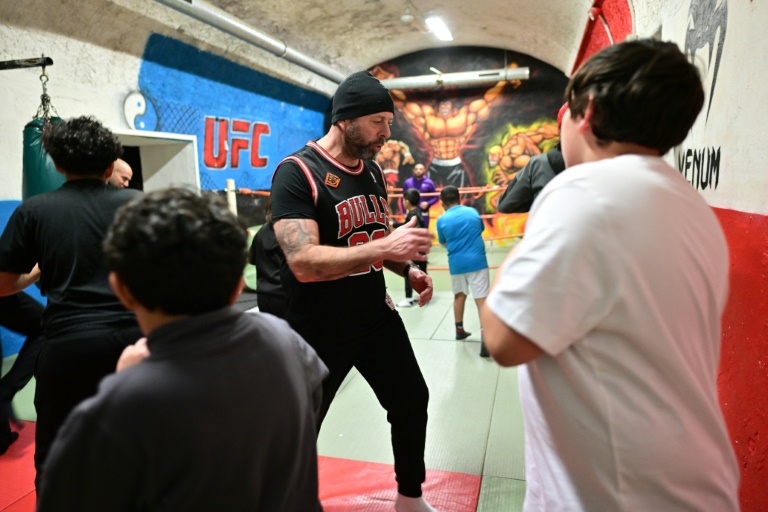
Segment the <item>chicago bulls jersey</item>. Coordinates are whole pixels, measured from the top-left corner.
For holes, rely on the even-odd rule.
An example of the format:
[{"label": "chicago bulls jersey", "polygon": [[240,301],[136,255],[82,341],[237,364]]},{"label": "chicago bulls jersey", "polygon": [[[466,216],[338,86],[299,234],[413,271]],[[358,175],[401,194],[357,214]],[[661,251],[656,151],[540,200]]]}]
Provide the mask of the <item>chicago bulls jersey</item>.
[{"label": "chicago bulls jersey", "polygon": [[[340,163],[314,142],[310,141],[305,147],[283,160],[274,172],[271,195],[273,220],[297,218],[317,221],[321,245],[348,247],[359,245],[386,236],[389,226],[389,212],[385,178],[379,166],[373,161],[360,161],[358,166],[351,168]],[[322,325],[329,335],[347,337],[375,327],[380,322],[394,314],[392,302],[387,295],[383,273],[383,261],[378,261],[345,278],[326,282],[302,283],[295,278],[287,264],[282,265],[281,278],[287,297],[287,319],[294,329],[306,337],[317,337],[317,326]]]}]

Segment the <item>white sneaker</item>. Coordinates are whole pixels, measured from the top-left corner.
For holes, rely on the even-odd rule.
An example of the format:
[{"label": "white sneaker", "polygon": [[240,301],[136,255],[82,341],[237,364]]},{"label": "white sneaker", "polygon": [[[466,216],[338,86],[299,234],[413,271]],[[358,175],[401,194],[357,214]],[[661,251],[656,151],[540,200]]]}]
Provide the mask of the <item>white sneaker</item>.
[{"label": "white sneaker", "polygon": [[402,308],[406,308],[411,307],[415,304],[413,299],[406,298],[398,303],[397,306]]},{"label": "white sneaker", "polygon": [[437,510],[427,503],[423,497],[415,498],[406,497],[398,493],[395,503],[395,512],[437,512]]}]

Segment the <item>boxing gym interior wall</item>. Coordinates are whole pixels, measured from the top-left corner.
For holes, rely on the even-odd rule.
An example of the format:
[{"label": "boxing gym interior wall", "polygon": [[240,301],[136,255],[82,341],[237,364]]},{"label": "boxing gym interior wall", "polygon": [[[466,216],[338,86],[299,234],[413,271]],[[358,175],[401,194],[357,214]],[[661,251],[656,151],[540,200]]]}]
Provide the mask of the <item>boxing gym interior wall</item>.
[{"label": "boxing gym interior wall", "polygon": [[727,2],[678,1],[665,3],[661,38],[674,40],[692,57],[702,73],[706,97],[703,109],[685,142],[670,153],[669,158],[715,210],[725,231],[730,248],[731,270],[729,301],[724,316],[720,373],[718,381],[721,402],[742,471],[741,500],[743,510],[760,510],[768,503],[766,479],[768,397],[762,392],[768,380],[768,327],[765,314],[768,304],[768,282],[766,275],[768,244],[768,204],[765,199],[768,191],[768,181],[762,160],[762,139],[758,134],[768,108],[768,98],[759,92],[760,84],[768,75],[768,67],[763,60],[752,58],[756,53],[755,45],[766,46],[760,38],[768,11],[768,6],[753,3]]},{"label": "boxing gym interior wall", "polygon": [[[729,244],[731,267],[729,300],[723,317],[721,360],[718,378],[720,400],[741,470],[740,502],[743,511],[762,511],[768,501],[768,488],[765,484],[768,447],[765,430],[768,425],[768,398],[763,391],[768,383],[768,323],[765,312],[768,308],[768,205],[765,200],[768,182],[762,161],[762,141],[759,134],[768,105],[768,98],[759,91],[761,82],[768,76],[768,67],[761,59],[750,58],[766,45],[760,38],[768,6],[728,1],[714,2],[703,0],[666,0],[654,6],[640,1],[631,3],[633,33],[674,41],[690,56],[701,72],[706,96],[704,108],[685,143],[670,152],[666,157],[705,198],[714,209],[723,227]],[[606,32],[597,19],[588,24],[583,45],[587,57],[593,49],[605,46]],[[602,8],[609,30],[613,34],[624,25],[620,2],[604,2]]]},{"label": "boxing gym interior wall", "polygon": [[[235,179],[239,186],[268,186],[267,169],[284,150],[319,135],[335,84],[283,59],[256,48],[152,1],[122,1],[90,0],[52,3],[41,0],[20,4],[5,0],[1,1],[0,54],[3,61],[45,56],[52,57],[54,64],[46,68],[47,92],[59,116],[65,118],[88,113],[116,131],[162,132],[197,136],[201,186],[223,189],[225,179]],[[41,68],[3,70],[0,91],[4,98],[14,98],[3,107],[0,139],[6,163],[22,161],[22,130],[36,113],[41,102]],[[21,169],[6,167],[0,175],[0,199],[20,199],[22,177]],[[205,126],[209,126],[210,143],[205,157]],[[271,125],[278,122],[284,130],[271,134]]]},{"label": "boxing gym interior wall", "polygon": [[[223,190],[226,179],[234,179],[240,188],[268,189],[270,171],[287,152],[324,132],[333,82],[149,0],[14,1],[0,0],[0,61],[49,55],[55,63],[46,69],[48,95],[61,118],[91,113],[120,134],[142,132],[147,139],[177,136],[194,139],[201,188]],[[539,68],[554,88],[511,126],[518,131],[536,131],[553,122],[559,100],[553,89],[562,85],[570,71],[597,50],[632,33],[675,41],[701,68],[707,94],[704,109],[686,141],[668,155],[669,161],[697,188],[715,210],[725,230],[731,253],[730,297],[723,321],[723,344],[718,382],[721,402],[742,471],[741,502],[743,511],[762,511],[768,501],[766,460],[768,456],[768,396],[764,391],[768,384],[768,233],[768,180],[762,160],[762,121],[768,111],[768,97],[761,91],[768,72],[766,60],[756,58],[768,45],[761,36],[768,9],[764,2],[692,0],[610,1],[581,2],[598,9],[580,30],[585,37],[571,65],[555,68],[531,58],[537,41],[515,53],[476,49],[471,54]],[[22,197],[22,130],[39,109],[41,92],[40,68],[0,71],[0,94],[5,100],[0,115],[0,226]],[[493,146],[504,147],[506,134],[496,130],[478,131],[482,138],[467,141],[474,185],[494,183]],[[401,141],[410,138],[417,159],[429,154],[403,118],[397,117],[394,132]],[[444,56],[426,52],[388,60],[401,72],[415,61],[426,64]],[[463,91],[460,101],[481,98],[491,86]],[[532,86],[533,80],[503,93],[508,100]]]}]

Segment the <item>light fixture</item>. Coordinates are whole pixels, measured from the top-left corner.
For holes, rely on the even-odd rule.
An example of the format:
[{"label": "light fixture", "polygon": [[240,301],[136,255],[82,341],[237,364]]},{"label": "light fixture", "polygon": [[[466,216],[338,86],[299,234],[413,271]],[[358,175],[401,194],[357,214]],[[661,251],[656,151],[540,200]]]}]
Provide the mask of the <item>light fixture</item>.
[{"label": "light fixture", "polygon": [[417,7],[412,4],[410,0],[406,0],[406,3],[404,13],[400,16],[400,20],[403,24],[410,25],[425,34],[430,32],[429,28],[426,25],[424,18]]},{"label": "light fixture", "polygon": [[407,25],[413,22],[415,18],[411,11],[410,6],[407,5],[404,14],[400,17],[401,22]]},{"label": "light fixture", "polygon": [[380,80],[387,89],[403,90],[432,89],[448,86],[461,88],[466,87],[475,87],[485,84],[491,84],[501,81],[526,80],[530,78],[530,71],[528,67],[523,67],[481,70],[466,72],[444,73],[433,67],[428,68],[435,74],[429,75],[411,76]]},{"label": "light fixture", "polygon": [[430,30],[439,40],[444,41],[452,41],[453,39],[452,35],[450,31],[441,17],[437,16],[431,16],[425,19],[426,24]]}]

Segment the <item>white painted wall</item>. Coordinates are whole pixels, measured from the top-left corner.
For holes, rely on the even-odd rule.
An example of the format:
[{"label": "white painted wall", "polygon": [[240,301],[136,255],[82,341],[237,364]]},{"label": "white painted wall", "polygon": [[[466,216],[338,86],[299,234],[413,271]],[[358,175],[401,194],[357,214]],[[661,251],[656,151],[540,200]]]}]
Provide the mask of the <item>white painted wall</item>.
[{"label": "white painted wall", "polygon": [[[127,94],[136,89],[142,53],[148,37],[153,33],[164,34],[285,81],[330,96],[336,88],[336,84],[287,61],[192,19],[152,0],[24,0],[0,0],[0,61],[38,57],[44,54],[55,61],[46,71],[49,77],[48,90],[52,104],[63,118],[92,114],[112,130],[129,129],[123,114],[123,102]],[[22,130],[37,112],[42,91],[39,68],[0,71],[0,96],[3,100],[0,116],[0,200],[21,199],[22,183]]]},{"label": "white painted wall", "polygon": [[[107,126],[113,129],[127,128],[122,113],[123,97],[136,88],[140,60],[133,56],[99,47],[55,34],[17,29],[9,26],[0,26],[0,60],[38,57],[44,54],[53,58],[55,64],[45,69],[49,79],[47,87],[51,102],[61,117],[66,118],[86,114],[94,115]],[[26,123],[32,120],[38,109],[42,87],[40,80],[41,68],[22,69],[2,71],[0,77],[0,97],[8,98],[0,112],[0,154],[4,155],[0,163],[0,199],[20,199],[22,178],[22,131]]]},{"label": "white painted wall", "polygon": [[[727,2],[727,29],[714,94],[710,94],[715,71],[714,66],[718,46],[719,32],[713,36],[714,44],[696,50],[696,64],[702,72],[706,97],[704,109],[684,144],[675,150],[675,159],[688,148],[698,149],[721,148],[719,184],[716,189],[705,188],[701,192],[712,206],[751,213],[768,214],[768,174],[765,170],[765,116],[768,111],[768,95],[765,91],[765,83],[768,78],[768,61],[764,58],[766,45],[764,41],[765,23],[768,18],[768,5],[764,2]],[[665,3],[663,12],[662,39],[676,41],[683,49],[690,20],[690,0],[670,0]],[[706,113],[711,97],[712,101],[708,119]],[[711,63],[709,57],[710,49],[713,54]],[[717,8],[725,3],[717,2]]]},{"label": "white painted wall", "polygon": [[661,28],[662,14],[664,0],[636,0],[629,2],[632,12],[634,28],[633,32],[641,38],[652,37]]},{"label": "white painted wall", "polygon": [[[53,104],[64,118],[91,113],[115,130],[129,128],[123,117],[123,99],[136,87],[142,52],[149,34],[162,33],[287,81],[329,95],[335,90],[335,84],[286,61],[194,20],[152,0],[34,0],[0,0],[0,61],[45,55],[53,57],[55,64],[46,70],[50,78],[48,89]],[[730,2],[729,33],[724,45],[722,62],[709,119],[700,118],[683,148],[722,147],[720,178],[717,190],[708,189],[701,191],[713,206],[762,213],[768,212],[768,201],[764,201],[768,186],[768,177],[756,163],[761,161],[761,115],[768,111],[768,96],[762,92],[762,83],[768,69],[757,51],[768,12],[765,2]],[[4,100],[0,115],[0,199],[20,199],[21,193],[22,129],[35,113],[40,102],[39,68],[0,72],[0,95]],[[632,2],[636,34],[651,35],[662,25],[662,37],[683,44],[689,15],[690,0],[646,0]],[[711,84],[711,70],[706,68],[706,51],[701,49],[702,68]]]}]

